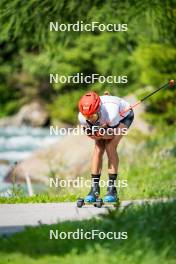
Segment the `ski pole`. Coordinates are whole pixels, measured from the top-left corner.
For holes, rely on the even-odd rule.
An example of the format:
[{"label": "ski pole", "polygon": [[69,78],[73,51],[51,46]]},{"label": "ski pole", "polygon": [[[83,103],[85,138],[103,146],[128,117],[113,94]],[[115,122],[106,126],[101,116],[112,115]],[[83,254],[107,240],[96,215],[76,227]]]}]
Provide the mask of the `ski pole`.
[{"label": "ski pole", "polygon": [[142,102],[149,98],[149,97],[153,95],[162,89],[169,87],[173,87],[175,85],[175,81],[174,80],[170,80],[169,82],[159,88],[143,98],[132,105],[131,105],[120,113],[121,116],[123,117],[125,113],[132,109],[133,109],[137,106]]}]

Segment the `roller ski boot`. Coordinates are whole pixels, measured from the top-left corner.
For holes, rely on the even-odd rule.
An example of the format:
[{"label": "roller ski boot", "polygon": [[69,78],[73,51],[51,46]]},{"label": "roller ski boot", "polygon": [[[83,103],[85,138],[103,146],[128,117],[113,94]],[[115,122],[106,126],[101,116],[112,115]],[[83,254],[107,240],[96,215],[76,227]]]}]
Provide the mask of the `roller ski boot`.
[{"label": "roller ski boot", "polygon": [[107,193],[103,199],[103,204],[106,205],[114,205],[115,207],[118,206],[119,202],[119,199],[117,195],[117,191],[115,186],[111,185],[112,186],[108,186],[107,191]]},{"label": "roller ski boot", "polygon": [[102,199],[99,198],[100,193],[100,189],[99,184],[94,184],[94,185],[91,189],[87,196],[84,199],[80,198],[77,200],[77,207],[80,208],[84,205],[94,205],[96,207],[102,207],[103,202]]}]

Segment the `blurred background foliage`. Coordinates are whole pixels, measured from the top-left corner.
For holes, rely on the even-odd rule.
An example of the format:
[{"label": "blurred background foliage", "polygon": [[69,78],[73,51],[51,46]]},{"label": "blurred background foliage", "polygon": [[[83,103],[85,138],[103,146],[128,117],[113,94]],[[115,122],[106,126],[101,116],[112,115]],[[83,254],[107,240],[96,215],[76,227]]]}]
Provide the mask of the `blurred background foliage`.
[{"label": "blurred background foliage", "polygon": [[[24,104],[39,98],[47,103],[52,121],[58,120],[74,124],[76,120],[77,104],[79,97],[87,90],[95,90],[101,94],[108,89],[112,94],[124,96],[140,88],[144,88],[144,96],[146,87],[150,86],[154,89],[176,76],[176,22],[176,1],[172,0],[125,0],[121,1],[113,0],[94,0],[90,1],[68,0],[30,0],[26,1],[16,0],[0,0],[0,23],[1,27],[0,42],[0,93],[1,107],[0,116],[12,115]],[[75,75],[78,71],[86,74],[97,73],[101,75],[128,75],[128,84],[73,84],[49,84],[49,73],[57,73],[61,75]],[[75,23],[80,20],[87,24],[94,20],[103,23],[128,23],[128,32],[49,32],[49,21],[63,23]],[[148,103],[148,110],[154,120],[157,117],[172,125],[176,119],[175,101],[172,89],[156,94]]]}]

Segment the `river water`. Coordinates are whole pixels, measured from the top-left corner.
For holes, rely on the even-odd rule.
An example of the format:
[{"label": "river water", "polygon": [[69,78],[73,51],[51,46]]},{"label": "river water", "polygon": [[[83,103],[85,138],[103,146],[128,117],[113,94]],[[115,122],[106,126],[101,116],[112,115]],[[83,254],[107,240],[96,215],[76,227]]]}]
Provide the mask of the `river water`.
[{"label": "river water", "polygon": [[28,127],[24,126],[19,128],[15,127],[10,127],[0,128],[0,192],[1,194],[6,192],[10,186],[10,184],[4,182],[3,180],[5,176],[13,165],[14,163],[25,159],[29,157],[32,152],[42,147],[48,146],[58,140],[58,137],[49,135],[49,128],[36,128]]}]

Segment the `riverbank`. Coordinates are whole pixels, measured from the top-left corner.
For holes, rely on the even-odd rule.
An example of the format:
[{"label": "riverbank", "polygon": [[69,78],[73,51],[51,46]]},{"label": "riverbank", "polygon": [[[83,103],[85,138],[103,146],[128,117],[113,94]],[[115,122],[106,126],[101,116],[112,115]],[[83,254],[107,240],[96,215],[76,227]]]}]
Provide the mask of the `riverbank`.
[{"label": "riverbank", "polygon": [[28,126],[14,127],[10,125],[6,127],[0,127],[0,184],[0,192],[6,192],[10,188],[10,184],[9,184],[3,180],[13,166],[15,162],[20,162],[30,157],[33,152],[42,147],[45,147],[59,140],[59,137],[50,136],[49,132],[49,128],[33,128]]}]

